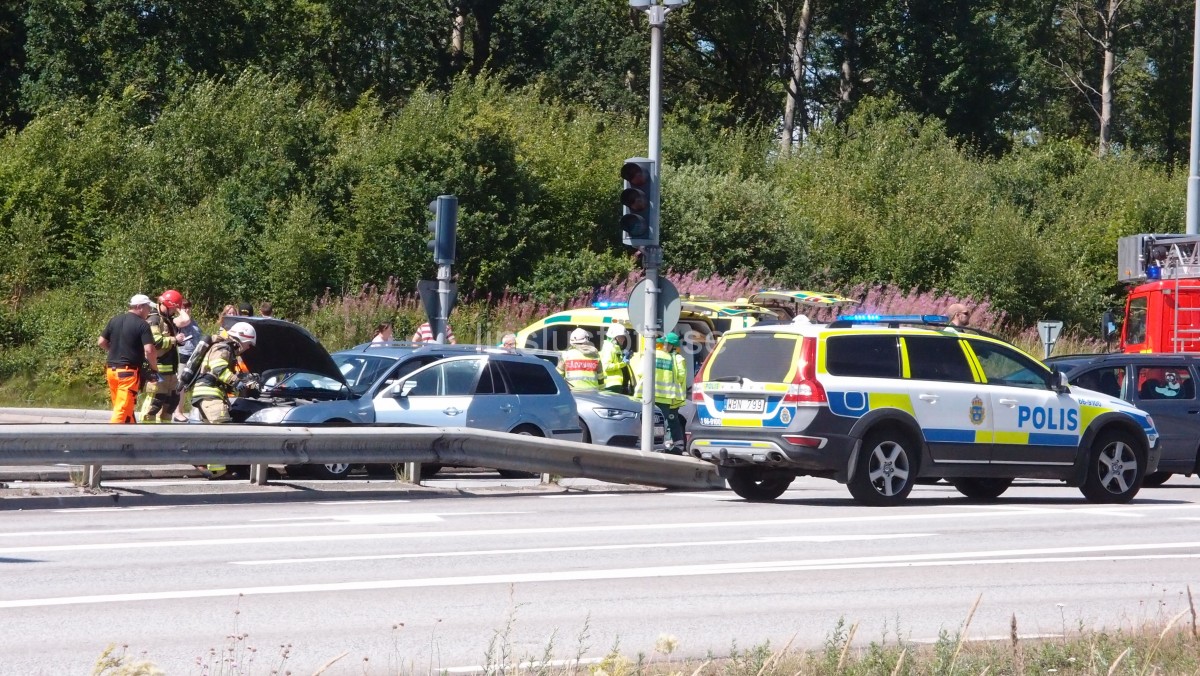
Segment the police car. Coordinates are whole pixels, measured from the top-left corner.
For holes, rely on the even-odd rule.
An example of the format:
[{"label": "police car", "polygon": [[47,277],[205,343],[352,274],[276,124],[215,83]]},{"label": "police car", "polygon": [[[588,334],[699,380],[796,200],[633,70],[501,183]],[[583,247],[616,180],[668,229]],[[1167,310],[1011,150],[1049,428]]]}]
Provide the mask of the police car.
[{"label": "police car", "polygon": [[947,478],[965,497],[994,500],[1018,477],[1060,480],[1079,488],[1089,502],[1124,503],[1134,498],[1147,474],[1156,471],[1159,459],[1158,435],[1150,415],[1115,397],[1067,385],[1065,377],[1005,342],[982,332],[949,328],[945,316],[852,315],[827,324],[811,324],[803,317],[788,325],[758,325],[725,333],[698,375],[691,396],[696,408],[687,451],[695,457],[714,463],[737,495],[750,500],[772,500],[782,495],[796,476],[811,475],[844,482],[858,503],[890,506],[903,502],[919,478]]}]

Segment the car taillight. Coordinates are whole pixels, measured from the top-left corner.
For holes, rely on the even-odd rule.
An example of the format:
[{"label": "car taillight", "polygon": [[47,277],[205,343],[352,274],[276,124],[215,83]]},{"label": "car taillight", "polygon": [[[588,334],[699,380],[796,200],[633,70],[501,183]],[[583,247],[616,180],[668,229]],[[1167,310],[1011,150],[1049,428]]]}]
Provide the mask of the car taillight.
[{"label": "car taillight", "polygon": [[706,365],[709,358],[711,358],[711,353],[701,365],[700,369],[697,370],[693,380],[693,385],[691,393],[691,398],[694,403],[704,403],[704,395],[699,386],[703,381],[704,368]]},{"label": "car taillight", "polygon": [[827,403],[826,392],[816,378],[816,337],[804,337],[802,341],[800,358],[796,375],[789,387],[783,401],[786,403],[815,405]]}]

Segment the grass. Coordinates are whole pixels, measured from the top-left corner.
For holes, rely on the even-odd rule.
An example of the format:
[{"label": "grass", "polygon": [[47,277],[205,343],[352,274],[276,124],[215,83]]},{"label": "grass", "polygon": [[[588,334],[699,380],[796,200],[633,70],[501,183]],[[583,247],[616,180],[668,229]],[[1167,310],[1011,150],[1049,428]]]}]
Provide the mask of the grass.
[{"label": "grass", "polygon": [[[818,649],[792,649],[796,636],[777,649],[767,641],[744,649],[733,644],[726,655],[709,654],[700,659],[675,656],[684,647],[674,635],[662,634],[656,640],[653,654],[626,655],[616,639],[601,660],[584,660],[591,647],[590,621],[586,619],[568,659],[555,659],[557,634],[551,637],[539,655],[519,655],[512,649],[519,605],[511,606],[502,628],[494,631],[484,656],[483,671],[487,676],[914,676],[1028,676],[1050,674],[1065,676],[1200,676],[1200,643],[1195,602],[1188,586],[1188,607],[1171,617],[1117,630],[1067,629],[1057,638],[1023,639],[1014,613],[1007,640],[970,640],[970,625],[981,598],[977,599],[957,631],[943,631],[934,643],[915,643],[897,634],[867,643],[855,643],[858,625],[839,620]],[[225,647],[196,659],[196,673],[212,676],[263,674],[291,674],[288,663],[292,645],[281,645],[277,656],[266,658],[250,645],[248,635],[235,629],[225,637]],[[405,663],[397,641],[393,655],[377,662],[368,657],[348,658],[348,650],[331,658],[313,673],[420,674],[429,676],[444,673],[442,665]],[[108,647],[94,666],[92,676],[155,676],[163,674],[144,654],[130,655],[128,646]],[[393,636],[404,626],[399,624],[392,626]],[[436,648],[438,636],[430,638]]]}]

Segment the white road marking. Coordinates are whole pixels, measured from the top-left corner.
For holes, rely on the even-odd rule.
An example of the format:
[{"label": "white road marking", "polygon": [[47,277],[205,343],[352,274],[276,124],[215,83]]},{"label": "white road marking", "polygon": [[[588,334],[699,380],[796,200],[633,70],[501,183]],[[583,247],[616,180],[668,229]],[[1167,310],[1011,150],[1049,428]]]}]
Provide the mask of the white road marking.
[{"label": "white road marking", "polygon": [[633,549],[649,549],[724,546],[742,544],[769,544],[785,542],[811,542],[824,543],[833,542],[930,537],[934,534],[913,533],[903,534],[828,536],[801,536],[770,538],[760,538],[717,541],[664,542],[633,544],[596,545],[485,550],[345,556],[232,561],[234,565],[270,565],[300,563],[335,562],[450,557],[485,556],[509,554],[548,553],[579,551],[607,551]]},{"label": "white road marking", "polygon": [[170,506],[139,506],[137,507],[103,507],[81,508],[67,508],[51,510],[55,513],[81,513],[85,512],[89,513],[100,512],[130,512],[169,510]]},{"label": "white road marking", "polygon": [[571,493],[569,494],[560,494],[536,496],[543,499],[585,498],[600,498],[625,497],[625,494],[607,493]]},{"label": "white road marking", "polygon": [[[1158,544],[1011,550],[992,552],[964,552],[836,559],[684,565],[592,570],[557,571],[414,579],[403,579],[230,588],[167,591],[6,600],[0,602],[0,609],[182,599],[208,598],[259,595],[340,592],[389,589],[470,586],[500,584],[509,585],[530,583],[700,576],[708,575],[757,574],[768,572],[806,572],[832,570],[979,565],[1045,564],[1077,563],[1083,561],[1145,561],[1169,559],[1200,559],[1200,553],[1115,555],[1106,553],[1090,556],[1038,556],[1042,554],[1123,551],[1138,549],[1168,549],[1200,546],[1200,543],[1163,543]],[[998,555],[1004,557],[1013,554],[1025,554],[1017,558],[978,558]]]}]

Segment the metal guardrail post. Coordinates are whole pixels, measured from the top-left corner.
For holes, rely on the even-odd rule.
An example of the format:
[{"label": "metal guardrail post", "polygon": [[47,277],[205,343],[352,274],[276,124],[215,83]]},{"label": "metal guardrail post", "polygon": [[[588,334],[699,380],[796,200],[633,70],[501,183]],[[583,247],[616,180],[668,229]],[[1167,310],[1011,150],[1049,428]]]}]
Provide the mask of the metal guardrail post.
[{"label": "metal guardrail post", "polygon": [[85,468],[84,484],[87,488],[96,489],[100,487],[101,483],[102,466],[98,464],[87,464]]},{"label": "metal guardrail post", "polygon": [[406,462],[403,471],[399,479],[403,482],[410,483],[416,485],[420,485],[422,478],[421,463],[417,462]]},{"label": "metal guardrail post", "polygon": [[250,480],[252,484],[264,486],[268,484],[268,464],[252,464],[250,470]]}]

